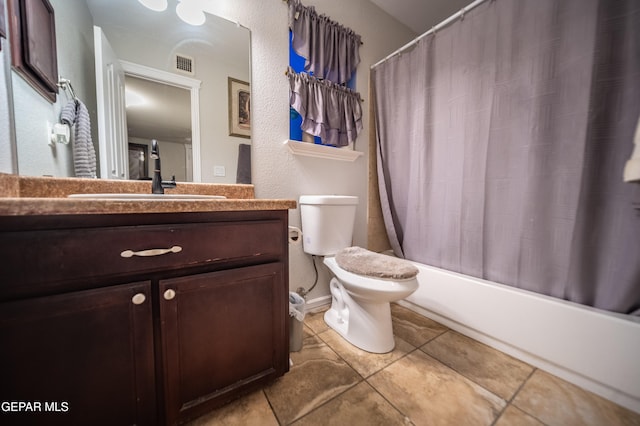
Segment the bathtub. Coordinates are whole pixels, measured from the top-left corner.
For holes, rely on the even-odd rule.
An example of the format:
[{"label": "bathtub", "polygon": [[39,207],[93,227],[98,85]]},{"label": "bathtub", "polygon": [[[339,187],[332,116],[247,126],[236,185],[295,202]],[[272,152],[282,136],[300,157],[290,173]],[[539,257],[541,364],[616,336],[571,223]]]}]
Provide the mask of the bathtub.
[{"label": "bathtub", "polygon": [[399,304],[443,324],[450,328],[577,385],[636,412],[640,412],[640,318],[607,312],[527,291],[416,263],[420,271],[418,277],[419,289]]}]

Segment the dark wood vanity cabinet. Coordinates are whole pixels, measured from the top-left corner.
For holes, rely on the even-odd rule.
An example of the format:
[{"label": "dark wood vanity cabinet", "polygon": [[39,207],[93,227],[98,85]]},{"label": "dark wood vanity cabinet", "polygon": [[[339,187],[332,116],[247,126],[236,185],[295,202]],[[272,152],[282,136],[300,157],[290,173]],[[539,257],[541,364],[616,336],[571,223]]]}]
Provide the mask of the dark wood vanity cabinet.
[{"label": "dark wood vanity cabinet", "polygon": [[261,383],[282,374],[284,366],[281,362],[288,361],[288,342],[286,350],[281,339],[285,332],[282,315],[277,314],[283,309],[286,296],[281,289],[285,271],[280,264],[272,263],[232,270],[164,280],[159,283],[161,298],[160,304],[161,336],[163,359],[164,398],[168,417],[174,419],[183,417],[183,411],[189,418],[210,411],[210,400],[224,402],[233,396],[238,387],[253,382]]},{"label": "dark wood vanity cabinet", "polygon": [[[0,412],[0,423],[7,424],[177,424],[195,418],[232,399],[285,373],[288,369],[288,281],[287,210],[167,214],[0,217],[0,401],[6,404]],[[177,248],[162,254],[148,250]]]},{"label": "dark wood vanity cabinet", "polygon": [[[151,297],[151,286],[149,282],[143,282],[10,302],[0,303],[0,402],[29,402],[33,405],[16,412],[3,408],[0,418],[3,424],[48,425],[93,424],[115,425],[136,423],[138,419],[148,419],[149,424],[155,420],[155,383]],[[147,300],[140,304],[132,304],[132,298],[143,294]]]}]

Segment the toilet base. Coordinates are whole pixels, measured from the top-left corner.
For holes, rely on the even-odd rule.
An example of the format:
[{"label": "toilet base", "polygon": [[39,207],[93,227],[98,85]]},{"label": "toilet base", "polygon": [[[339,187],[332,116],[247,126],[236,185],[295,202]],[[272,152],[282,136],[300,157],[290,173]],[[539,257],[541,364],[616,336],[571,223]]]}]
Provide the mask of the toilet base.
[{"label": "toilet base", "polygon": [[324,319],[328,326],[334,330],[350,343],[363,350],[374,353],[386,353],[392,351],[395,346],[389,302],[376,303],[360,300],[356,303],[351,296],[344,288],[338,279],[333,278],[330,283],[330,287],[332,298],[331,308],[325,312]]}]

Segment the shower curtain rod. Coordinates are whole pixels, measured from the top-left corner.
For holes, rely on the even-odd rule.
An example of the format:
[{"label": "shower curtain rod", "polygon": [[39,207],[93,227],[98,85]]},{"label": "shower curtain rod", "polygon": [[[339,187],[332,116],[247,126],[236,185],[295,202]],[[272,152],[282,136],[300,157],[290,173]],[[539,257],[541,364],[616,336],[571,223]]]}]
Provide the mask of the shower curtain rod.
[{"label": "shower curtain rod", "polygon": [[399,54],[405,50],[416,44],[423,38],[431,34],[436,32],[442,28],[448,25],[459,18],[463,18],[465,13],[466,13],[488,0],[475,0],[474,2],[463,8],[459,11],[430,29],[410,42],[395,51],[383,59],[376,63],[369,68],[372,69],[383,63],[389,59]]}]

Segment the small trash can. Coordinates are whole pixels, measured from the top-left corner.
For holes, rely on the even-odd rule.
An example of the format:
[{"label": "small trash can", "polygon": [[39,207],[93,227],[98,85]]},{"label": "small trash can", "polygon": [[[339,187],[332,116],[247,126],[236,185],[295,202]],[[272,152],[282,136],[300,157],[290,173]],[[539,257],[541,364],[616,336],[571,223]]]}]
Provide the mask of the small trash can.
[{"label": "small trash can", "polygon": [[305,300],[298,294],[294,292],[289,292],[289,299],[290,330],[289,343],[289,348],[290,352],[300,351],[302,347],[303,333],[303,322],[305,315]]}]

